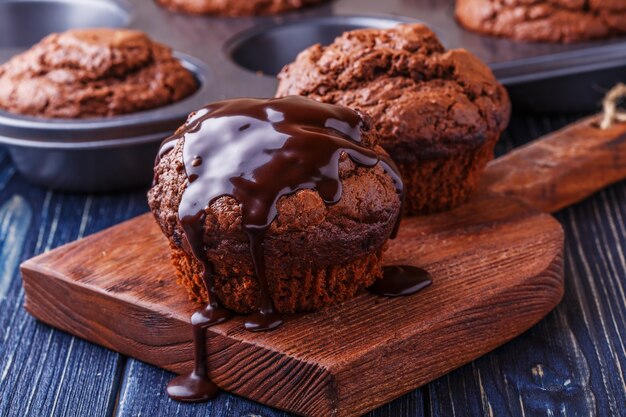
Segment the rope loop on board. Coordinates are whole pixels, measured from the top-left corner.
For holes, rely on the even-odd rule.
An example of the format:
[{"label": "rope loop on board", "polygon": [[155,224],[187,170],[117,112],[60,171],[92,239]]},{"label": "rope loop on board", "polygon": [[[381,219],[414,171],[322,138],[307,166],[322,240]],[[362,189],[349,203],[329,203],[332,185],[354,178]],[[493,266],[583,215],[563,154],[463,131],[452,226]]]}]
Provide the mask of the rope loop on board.
[{"label": "rope loop on board", "polygon": [[603,100],[603,112],[602,119],[600,122],[600,128],[603,130],[609,129],[614,123],[626,122],[626,111],[619,108],[618,104],[621,98],[626,98],[626,84],[620,83],[616,85],[608,92]]}]

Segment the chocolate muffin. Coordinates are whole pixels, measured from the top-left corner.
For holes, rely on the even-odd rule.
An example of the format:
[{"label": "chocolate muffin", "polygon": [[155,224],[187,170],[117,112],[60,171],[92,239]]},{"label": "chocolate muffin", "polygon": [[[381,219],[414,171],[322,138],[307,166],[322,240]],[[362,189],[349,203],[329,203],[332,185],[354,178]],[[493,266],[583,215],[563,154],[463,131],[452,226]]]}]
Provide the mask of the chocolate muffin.
[{"label": "chocolate muffin", "polygon": [[539,41],[568,43],[626,35],[626,1],[620,0],[457,0],[456,5],[456,18],[465,28],[485,34],[505,37],[525,41]]},{"label": "chocolate muffin", "polygon": [[323,2],[329,0],[156,0],[158,4],[171,10],[195,14],[208,14],[234,17],[238,16],[271,15],[302,8]]},{"label": "chocolate muffin", "polygon": [[212,104],[191,115],[185,125],[163,144],[155,168],[154,183],[148,194],[149,205],[158,224],[169,241],[179,283],[186,287],[191,299],[209,303],[217,301],[236,312],[266,311],[289,312],[312,310],[350,298],[382,276],[381,255],[386,242],[398,224],[401,207],[402,183],[393,163],[377,143],[378,139],[367,118],[345,107],[323,104],[300,96],[277,99],[235,99]]},{"label": "chocolate muffin", "polygon": [[110,29],[81,29],[50,35],[27,51],[15,57],[0,67],[0,109],[19,114],[55,118],[83,118],[121,115],[163,106],[180,100],[192,94],[198,87],[194,76],[173,56],[170,48],[150,40],[144,33],[132,30]]},{"label": "chocolate muffin", "polygon": [[485,166],[493,156],[493,150],[500,134],[508,123],[510,104],[506,91],[496,80],[488,67],[467,51],[460,49],[446,51],[432,31],[422,24],[409,24],[387,29],[363,29],[344,33],[328,46],[315,45],[300,53],[294,62],[286,66],[279,75],[278,96],[298,94],[323,102],[344,105],[369,114],[380,137],[380,143],[396,163],[404,181],[406,197],[405,206],[407,214],[424,214],[450,209],[465,202],[476,188]]}]

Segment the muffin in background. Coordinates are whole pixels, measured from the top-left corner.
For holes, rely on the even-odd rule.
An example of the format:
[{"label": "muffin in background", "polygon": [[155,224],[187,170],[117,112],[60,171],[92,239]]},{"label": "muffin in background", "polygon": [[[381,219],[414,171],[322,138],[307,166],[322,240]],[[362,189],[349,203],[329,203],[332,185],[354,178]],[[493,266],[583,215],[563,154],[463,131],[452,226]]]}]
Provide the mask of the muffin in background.
[{"label": "muffin in background", "polygon": [[[163,144],[155,168],[154,183],[148,194],[149,207],[170,244],[172,260],[180,284],[187,289],[190,299],[207,303],[207,293],[202,274],[203,261],[209,263],[214,291],[223,305],[239,313],[248,313],[260,308],[260,286],[251,254],[251,244],[245,226],[246,202],[221,193],[214,199],[203,186],[193,189],[190,195],[200,198],[197,209],[205,206],[199,231],[194,228],[196,242],[201,238],[203,260],[196,257],[182,221],[181,206],[186,206],[184,197],[191,184],[204,184],[222,176],[222,170],[234,168],[235,173],[248,162],[281,152],[294,168],[282,170],[269,179],[255,170],[255,175],[266,179],[270,186],[305,169],[307,154],[331,140],[358,133],[357,146],[384,159],[388,156],[377,143],[378,139],[367,118],[348,108],[320,103],[301,97],[289,97],[278,99],[236,99],[215,103],[190,115],[188,122]],[[268,293],[275,311],[280,313],[315,310],[350,298],[382,276],[382,253],[386,242],[394,230],[401,211],[398,177],[374,159],[375,166],[362,166],[342,151],[339,159],[321,170],[313,169],[314,177],[319,177],[321,172],[339,174],[340,194],[338,202],[326,203],[318,188],[300,189],[280,197],[276,203],[276,216],[265,231],[262,244]],[[284,137],[286,132],[299,141],[300,147],[276,144],[271,136]],[[270,143],[269,147],[244,155],[250,141]],[[210,152],[185,151],[187,145],[196,150],[199,143],[218,143]],[[224,149],[242,144],[234,154],[214,160]],[[259,181],[242,180],[244,174],[238,174],[225,182],[254,184]],[[188,164],[185,156],[195,156],[201,165]],[[189,170],[205,169],[199,174]],[[219,121],[210,118],[219,113]],[[293,191],[294,183],[287,185]]]},{"label": "muffin in background", "polygon": [[570,43],[626,35],[626,1],[622,0],[464,0],[457,0],[455,14],[459,23],[466,28],[483,34],[504,37],[522,41]]},{"label": "muffin in background", "polygon": [[272,15],[303,8],[324,2],[329,0],[155,0],[158,4],[172,11],[183,12],[193,14],[203,14],[235,17],[239,16]]},{"label": "muffin in background", "polygon": [[493,157],[493,149],[501,133],[507,125],[510,113],[510,103],[504,87],[498,83],[489,68],[469,52],[461,49],[446,51],[432,31],[422,24],[406,24],[387,29],[365,29],[346,32],[328,46],[315,45],[301,52],[294,62],[284,67],[278,76],[279,82],[276,96],[301,95],[323,102],[344,105],[369,114],[380,137],[380,143],[396,163],[403,177],[406,195],[405,213],[415,215],[447,210],[466,202],[476,189],[485,166]]},{"label": "muffin in background", "polygon": [[27,51],[16,56],[0,67],[0,109],[19,114],[52,118],[84,118],[122,115],[163,106],[180,100],[192,94],[197,88],[197,83],[193,75],[173,56],[170,48],[152,41],[144,32],[132,30],[99,28],[101,29],[77,29],[50,35]]}]

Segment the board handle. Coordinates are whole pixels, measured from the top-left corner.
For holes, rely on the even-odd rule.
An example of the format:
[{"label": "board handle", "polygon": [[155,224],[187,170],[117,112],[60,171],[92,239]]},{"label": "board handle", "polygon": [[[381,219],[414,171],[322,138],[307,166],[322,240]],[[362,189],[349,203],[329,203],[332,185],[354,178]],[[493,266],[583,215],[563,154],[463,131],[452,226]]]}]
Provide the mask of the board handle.
[{"label": "board handle", "polygon": [[577,202],[599,190],[626,177],[626,123],[615,123],[603,131],[599,126],[603,116],[596,115],[571,124],[562,129],[540,138],[493,161],[488,165],[480,186],[482,191],[489,191],[517,198],[544,212],[553,212]]}]

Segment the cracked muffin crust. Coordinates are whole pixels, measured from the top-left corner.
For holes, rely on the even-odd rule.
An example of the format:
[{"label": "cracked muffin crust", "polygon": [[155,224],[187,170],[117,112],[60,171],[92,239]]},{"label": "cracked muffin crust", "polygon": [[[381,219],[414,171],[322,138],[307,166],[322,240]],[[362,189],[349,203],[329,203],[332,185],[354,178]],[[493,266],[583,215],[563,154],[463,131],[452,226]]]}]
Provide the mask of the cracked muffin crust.
[{"label": "cracked muffin crust", "polygon": [[315,45],[300,53],[294,62],[286,66],[278,76],[279,82],[276,96],[302,95],[324,102],[344,105],[362,111],[370,116],[380,137],[380,143],[396,163],[403,177],[406,195],[405,207],[407,214],[425,214],[449,209],[465,202],[476,188],[485,165],[493,156],[493,147],[509,121],[510,105],[505,89],[498,83],[489,69],[473,55],[463,49],[446,51],[432,31],[422,24],[410,24],[382,30],[365,29],[346,32],[328,46]]},{"label": "cracked muffin crust", "polygon": [[[265,270],[269,292],[275,311],[283,313],[315,310],[328,305],[347,300],[382,276],[382,252],[400,213],[401,201],[392,178],[379,163],[370,168],[357,165],[343,151],[339,160],[339,174],[342,192],[339,201],[328,205],[316,190],[305,189],[282,197],[277,201],[277,215],[265,233],[263,243]],[[259,306],[259,284],[254,272],[249,239],[242,225],[242,205],[230,195],[217,198],[205,209],[202,236],[207,260],[211,263],[213,285],[220,300],[226,307],[239,313],[254,312]],[[202,278],[202,266],[192,254],[186,241],[179,214],[182,197],[189,184],[183,158],[185,137],[181,136],[160,158],[155,165],[155,181],[148,194],[149,207],[170,244],[173,264],[177,273],[178,282],[187,289],[190,299],[200,302],[207,302],[207,295]],[[361,144],[384,156],[384,151],[377,143],[377,137],[364,116],[361,128]],[[202,140],[212,140],[207,136]]]},{"label": "cracked muffin crust", "polygon": [[237,16],[270,15],[298,9],[328,1],[329,0],[155,0],[158,4],[170,10],[195,14],[206,14],[236,17]]},{"label": "cracked muffin crust", "polygon": [[626,1],[620,0],[456,0],[456,18],[466,28],[485,34],[506,37],[524,41],[539,41],[568,43],[626,35]]},{"label": "cracked muffin crust", "polygon": [[81,29],[50,35],[27,51],[15,57],[0,67],[0,108],[15,113],[52,118],[82,118],[120,115],[159,107],[181,100],[194,92],[198,88],[195,78],[173,55],[169,47],[151,41],[142,31],[111,29]]}]

